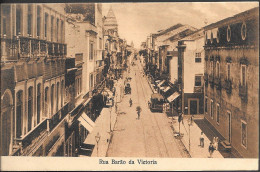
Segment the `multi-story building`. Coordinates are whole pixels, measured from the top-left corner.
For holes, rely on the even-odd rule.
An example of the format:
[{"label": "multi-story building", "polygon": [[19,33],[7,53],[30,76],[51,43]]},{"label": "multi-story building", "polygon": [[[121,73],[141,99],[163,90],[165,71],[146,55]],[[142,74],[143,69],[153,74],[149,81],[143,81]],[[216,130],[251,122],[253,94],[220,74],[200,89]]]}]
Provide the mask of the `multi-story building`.
[{"label": "multi-story building", "polygon": [[180,103],[182,111],[185,114],[193,115],[196,114],[203,114],[204,96],[203,97],[204,87],[203,81],[204,69],[204,31],[205,30],[201,29],[200,30],[178,41],[178,62],[176,65],[174,74],[177,73],[178,78],[180,86],[181,96],[181,103]]},{"label": "multi-story building", "polygon": [[[75,57],[75,97],[75,108],[70,113],[68,125],[68,130],[71,133],[79,133],[79,135],[76,139],[78,147],[78,154],[82,153],[80,148],[87,136],[92,130],[94,123],[100,112],[103,106],[103,98],[101,94],[104,84],[104,46],[102,10],[102,4],[90,3],[86,4],[67,4],[65,9],[67,18],[66,23],[66,31],[67,33],[65,38],[68,45],[68,57]],[[89,122],[87,124],[84,120]]]},{"label": "multi-story building", "polygon": [[225,148],[230,149],[232,153],[240,157],[251,158],[257,158],[259,154],[259,79],[259,7],[257,7],[220,21],[209,25],[205,27],[205,112],[205,117],[209,123],[211,125],[222,135],[224,140],[221,143]]},{"label": "multi-story building", "polygon": [[65,135],[64,131],[65,119],[69,109],[69,102],[66,102],[64,97],[65,85],[65,61],[66,57],[65,30],[65,14],[62,5],[56,6],[53,4],[1,4],[1,130],[1,155],[49,156],[60,155],[64,154],[64,147]]}]

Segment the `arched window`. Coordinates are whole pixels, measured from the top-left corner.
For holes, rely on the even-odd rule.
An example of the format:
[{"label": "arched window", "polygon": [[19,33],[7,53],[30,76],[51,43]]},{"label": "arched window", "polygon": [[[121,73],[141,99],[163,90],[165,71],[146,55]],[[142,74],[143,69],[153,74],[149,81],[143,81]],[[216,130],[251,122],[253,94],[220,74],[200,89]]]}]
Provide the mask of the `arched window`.
[{"label": "arched window", "polygon": [[6,156],[10,154],[12,149],[12,132],[11,134],[12,128],[12,116],[13,112],[12,107],[12,97],[11,93],[6,92],[4,95],[2,100],[1,101],[1,124],[0,130],[1,136],[1,144],[0,149],[1,147],[0,154],[2,156]]},{"label": "arched window", "polygon": [[45,114],[45,117],[48,116],[48,111],[49,113],[48,108],[49,107],[48,104],[49,100],[48,96],[49,92],[49,87],[46,87],[45,90],[44,100],[44,104],[45,112],[44,110]]},{"label": "arched window", "polygon": [[56,111],[60,110],[59,109],[59,82],[57,83],[56,92]]},{"label": "arched window", "polygon": [[33,87],[29,87],[28,92],[28,131],[30,131],[32,127],[32,123],[33,109]]},{"label": "arched window", "polygon": [[19,91],[16,96],[16,100],[17,98],[16,103],[16,138],[17,138],[21,137],[22,133],[22,124],[23,108],[23,91]]},{"label": "arched window", "polygon": [[51,115],[53,115],[54,111],[54,103],[53,105],[54,101],[54,83],[51,87]]},{"label": "arched window", "polygon": [[37,87],[37,120],[36,121],[38,125],[40,121],[41,104],[41,84],[38,84]]}]

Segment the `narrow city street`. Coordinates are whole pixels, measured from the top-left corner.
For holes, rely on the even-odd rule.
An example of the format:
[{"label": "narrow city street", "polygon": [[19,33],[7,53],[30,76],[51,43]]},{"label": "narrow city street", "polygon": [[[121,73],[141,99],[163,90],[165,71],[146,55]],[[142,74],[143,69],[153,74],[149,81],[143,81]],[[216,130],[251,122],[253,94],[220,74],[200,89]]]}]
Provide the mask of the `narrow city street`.
[{"label": "narrow city street", "polygon": [[[173,133],[170,125],[170,121],[165,114],[161,113],[152,113],[148,106],[148,101],[152,93],[151,89],[145,75],[143,77],[141,65],[138,60],[137,65],[131,67],[129,75],[132,78],[130,83],[132,89],[132,93],[125,95],[118,107],[119,107],[117,122],[115,125],[114,132],[111,144],[109,146],[107,154],[108,157],[175,157],[177,158],[182,157],[182,153],[183,149],[179,148],[179,146],[174,139]],[[136,109],[137,106],[140,106],[142,110],[141,113],[140,118],[138,121]],[[132,107],[129,106],[129,101],[130,97],[133,101]]]}]

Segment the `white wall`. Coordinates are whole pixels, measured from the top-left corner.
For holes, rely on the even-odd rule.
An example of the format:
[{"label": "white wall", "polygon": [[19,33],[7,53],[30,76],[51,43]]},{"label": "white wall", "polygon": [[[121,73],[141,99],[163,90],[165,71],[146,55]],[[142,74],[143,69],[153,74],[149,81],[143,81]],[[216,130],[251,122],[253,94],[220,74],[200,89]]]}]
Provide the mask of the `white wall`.
[{"label": "white wall", "polygon": [[169,60],[170,66],[169,72],[170,76],[170,82],[174,84],[174,82],[177,82],[178,78],[178,57],[176,56],[174,57],[172,57],[170,61]]},{"label": "white wall", "polygon": [[[203,38],[200,38],[200,39],[193,41],[185,41],[186,47],[185,51],[184,52],[184,93],[192,93],[194,92],[195,80],[195,76],[196,74],[200,74],[203,75],[204,73],[204,56],[203,42],[204,42]],[[199,63],[195,63],[195,54],[196,52],[200,52],[201,54],[201,62]]]}]

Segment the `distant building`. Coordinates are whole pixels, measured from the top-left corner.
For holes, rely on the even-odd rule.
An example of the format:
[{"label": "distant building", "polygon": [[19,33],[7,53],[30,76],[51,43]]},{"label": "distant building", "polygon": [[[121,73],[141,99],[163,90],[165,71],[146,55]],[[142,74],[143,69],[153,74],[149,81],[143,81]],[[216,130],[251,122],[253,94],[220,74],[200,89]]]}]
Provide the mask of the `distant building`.
[{"label": "distant building", "polygon": [[259,69],[259,7],[257,7],[209,25],[205,27],[205,102],[205,117],[210,124],[222,135],[225,141],[220,143],[228,149],[231,145],[231,153],[239,157],[250,158],[258,158],[259,154]]}]

